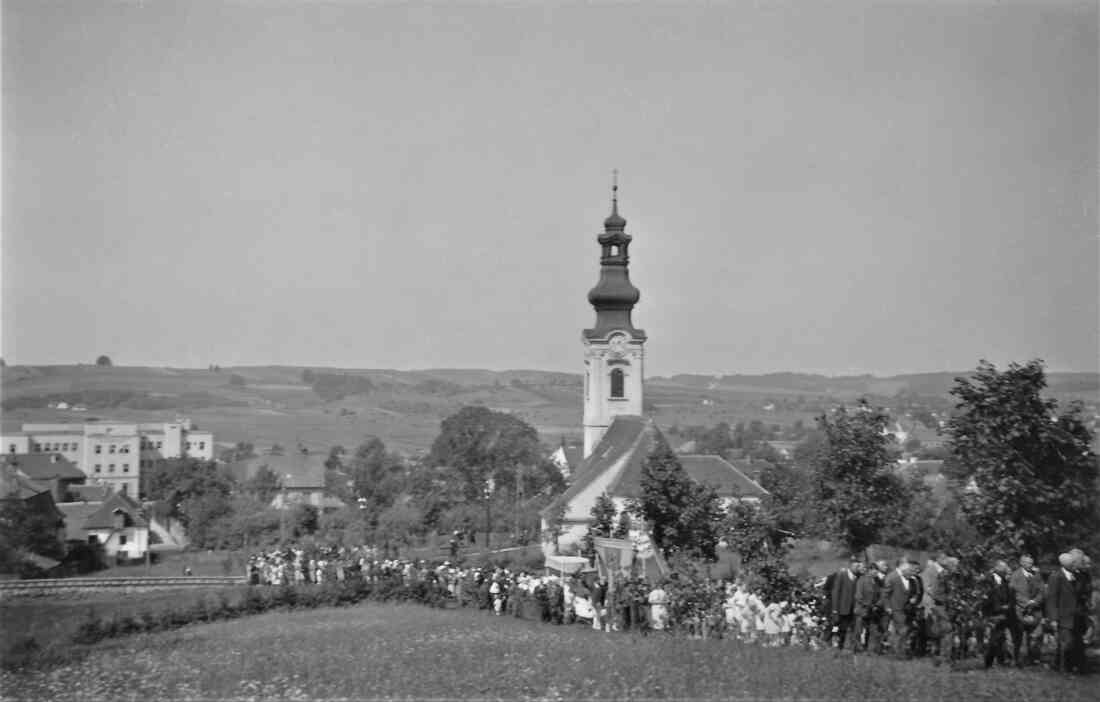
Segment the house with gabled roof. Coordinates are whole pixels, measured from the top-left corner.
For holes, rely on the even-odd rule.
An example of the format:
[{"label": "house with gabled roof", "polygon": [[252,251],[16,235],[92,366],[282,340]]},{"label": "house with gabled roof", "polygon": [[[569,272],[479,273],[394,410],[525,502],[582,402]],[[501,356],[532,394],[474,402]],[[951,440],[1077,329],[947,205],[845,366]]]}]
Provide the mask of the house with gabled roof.
[{"label": "house with gabled roof", "polygon": [[48,454],[38,454],[28,453],[24,454],[10,453],[3,458],[4,462],[29,479],[48,487],[56,502],[68,501],[73,487],[84,484],[86,480],[85,474],[71,461],[58,453]]},{"label": "house with gabled roof", "polygon": [[65,516],[66,541],[79,541],[100,546],[108,557],[126,560],[144,559],[150,544],[149,534],[150,530],[149,520],[141,504],[122,492],[110,492],[104,500],[96,502],[72,502],[62,503],[57,506]]},{"label": "house with gabled roof", "polygon": [[340,499],[327,494],[325,463],[328,455],[300,449],[289,451],[283,454],[268,454],[249,458],[239,462],[231,469],[240,480],[251,479],[261,468],[266,468],[275,474],[281,486],[270,505],[277,509],[290,508],[298,504],[309,504],[323,511],[330,511],[342,508],[345,504]]},{"label": "house with gabled roof", "polygon": [[[600,278],[587,297],[597,314],[594,328],[582,330],[584,353],[583,425],[584,439],[583,460],[573,473],[571,486],[540,514],[544,533],[556,538],[543,540],[545,550],[568,549],[580,542],[586,532],[592,508],[600,494],[608,494],[621,513],[629,500],[640,496],[642,471],[645,460],[663,436],[653,419],[643,416],[643,374],[646,333],[632,324],[631,313],[641,294],[630,281],[628,271],[628,249],[633,237],[625,233],[626,220],[618,213],[617,184],[612,191],[612,213],[604,222],[604,232],[596,238],[601,248]],[[692,480],[715,487],[726,506],[738,501],[757,502],[768,492],[736,466],[718,456],[684,455],[677,457]]]}]

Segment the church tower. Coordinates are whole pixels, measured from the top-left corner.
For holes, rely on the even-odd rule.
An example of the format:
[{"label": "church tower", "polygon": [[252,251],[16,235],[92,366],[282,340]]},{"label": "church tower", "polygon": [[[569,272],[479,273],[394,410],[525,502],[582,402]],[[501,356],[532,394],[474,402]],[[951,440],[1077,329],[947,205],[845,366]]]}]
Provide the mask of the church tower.
[{"label": "church tower", "polygon": [[622,415],[642,416],[643,410],[643,370],[645,331],[633,327],[630,313],[640,297],[639,291],[628,279],[628,250],[632,237],[625,233],[626,220],[618,213],[617,176],[612,189],[612,211],[604,223],[604,232],[597,237],[601,250],[599,282],[587,295],[596,312],[595,327],[583,331],[585,373],[584,378],[584,458],[588,457],[605,433],[615,417]]}]

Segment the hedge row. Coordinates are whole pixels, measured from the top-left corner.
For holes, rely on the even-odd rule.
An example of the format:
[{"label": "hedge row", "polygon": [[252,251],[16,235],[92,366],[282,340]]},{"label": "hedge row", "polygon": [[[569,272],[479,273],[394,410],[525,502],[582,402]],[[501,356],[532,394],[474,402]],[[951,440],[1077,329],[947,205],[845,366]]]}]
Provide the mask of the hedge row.
[{"label": "hedge row", "polygon": [[250,586],[237,601],[231,600],[224,591],[188,606],[156,612],[148,611],[131,616],[98,617],[93,610],[72,637],[75,644],[91,644],[105,639],[132,634],[171,630],[190,624],[225,620],[277,610],[311,609],[321,607],[347,606],[366,601],[385,602],[410,602],[436,607],[445,607],[448,594],[433,583],[415,582],[407,585],[399,579],[371,583],[364,580],[356,579],[317,585],[285,585],[276,587]]}]

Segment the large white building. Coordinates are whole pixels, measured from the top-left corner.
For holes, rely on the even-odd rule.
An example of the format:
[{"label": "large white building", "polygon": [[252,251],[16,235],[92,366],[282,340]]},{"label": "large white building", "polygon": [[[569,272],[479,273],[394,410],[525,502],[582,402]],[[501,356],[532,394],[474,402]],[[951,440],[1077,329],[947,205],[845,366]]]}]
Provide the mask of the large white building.
[{"label": "large white building", "polygon": [[139,494],[140,476],[142,468],[150,468],[159,460],[186,456],[206,460],[214,458],[214,438],[212,432],[195,430],[189,419],[181,418],[174,422],[160,423],[134,423],[103,421],[76,423],[25,423],[19,432],[3,433],[0,442],[7,454],[33,454],[40,453],[59,454],[69,460],[92,481],[107,485],[119,493],[136,498]]}]

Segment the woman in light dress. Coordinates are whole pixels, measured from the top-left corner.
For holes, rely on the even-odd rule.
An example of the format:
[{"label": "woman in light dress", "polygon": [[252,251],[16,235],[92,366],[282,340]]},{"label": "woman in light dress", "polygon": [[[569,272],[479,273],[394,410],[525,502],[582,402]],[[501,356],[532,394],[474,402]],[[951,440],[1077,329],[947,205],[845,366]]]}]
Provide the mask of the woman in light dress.
[{"label": "woman in light dress", "polygon": [[779,645],[782,628],[783,613],[781,603],[774,602],[767,605],[764,609],[764,624],[765,646],[774,647]]},{"label": "woman in light dress", "polygon": [[666,629],[668,618],[668,596],[663,587],[662,583],[658,583],[648,595],[648,602],[650,606],[650,625],[652,629],[658,631]]}]

